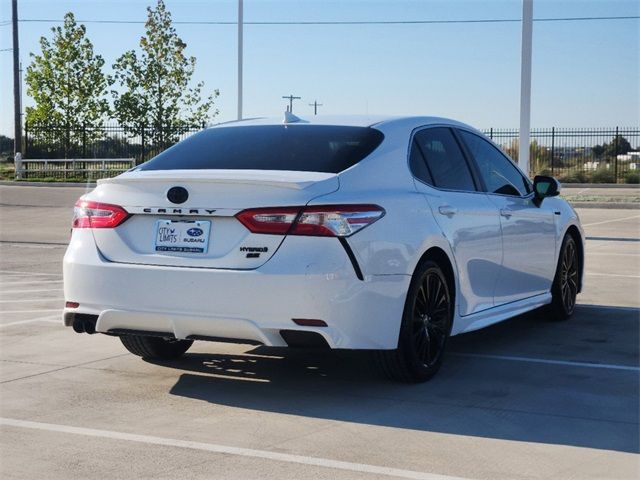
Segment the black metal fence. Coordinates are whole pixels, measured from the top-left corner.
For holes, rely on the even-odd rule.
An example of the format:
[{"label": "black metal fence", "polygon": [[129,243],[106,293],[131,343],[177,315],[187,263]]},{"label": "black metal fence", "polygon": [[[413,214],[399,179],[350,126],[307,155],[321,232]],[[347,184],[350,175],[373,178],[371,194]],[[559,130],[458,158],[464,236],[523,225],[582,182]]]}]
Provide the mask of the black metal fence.
[{"label": "black metal fence", "polygon": [[[640,183],[640,127],[586,128],[551,128],[531,129],[530,174],[548,174],[556,176],[563,182],[594,183]],[[145,161],[177,142],[202,129],[205,125],[187,125],[154,127],[150,126],[129,127],[111,124],[99,127],[67,126],[40,124],[26,124],[25,129],[25,159],[135,159],[136,164]],[[518,156],[518,129],[491,129],[483,131],[517,162]],[[86,176],[79,172],[78,177]]]},{"label": "black metal fence", "polygon": [[[531,129],[530,160],[530,175],[546,174],[555,176],[565,183],[640,183],[640,127],[586,128],[550,128]],[[495,129],[484,129],[485,133],[517,162],[519,154],[519,129]]]},{"label": "black metal fence", "polygon": [[70,125],[30,124],[25,125],[25,142],[24,157],[34,159],[78,159],[109,158],[134,158],[137,163],[142,163],[190,135],[199,131],[206,127],[204,123],[200,125],[132,126],[125,126],[110,124],[97,127],[90,127],[79,125]]},{"label": "black metal fence", "polygon": [[106,178],[113,177],[135,166],[135,159],[119,158],[105,158],[101,159],[24,159],[21,163],[22,168],[16,171],[16,177],[23,180],[33,180],[56,181],[60,180],[69,181],[93,181],[102,178]]}]

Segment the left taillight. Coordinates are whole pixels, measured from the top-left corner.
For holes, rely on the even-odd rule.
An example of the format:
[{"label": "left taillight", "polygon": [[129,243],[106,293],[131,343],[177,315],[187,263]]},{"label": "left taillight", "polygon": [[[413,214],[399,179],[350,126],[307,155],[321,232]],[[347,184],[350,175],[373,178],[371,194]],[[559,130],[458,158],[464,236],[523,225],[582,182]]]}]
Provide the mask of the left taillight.
[{"label": "left taillight", "polygon": [[123,223],[129,217],[129,213],[123,208],[116,205],[90,201],[80,199],[75,203],[72,228],[114,228]]}]

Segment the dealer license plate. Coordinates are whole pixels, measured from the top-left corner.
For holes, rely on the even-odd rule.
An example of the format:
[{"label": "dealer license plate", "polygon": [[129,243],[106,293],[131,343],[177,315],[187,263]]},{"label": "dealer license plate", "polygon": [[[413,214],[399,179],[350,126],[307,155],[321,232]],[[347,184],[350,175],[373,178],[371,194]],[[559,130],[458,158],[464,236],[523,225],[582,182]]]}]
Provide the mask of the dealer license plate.
[{"label": "dealer license plate", "polygon": [[207,253],[211,227],[211,221],[187,221],[159,220],[156,222],[155,235],[155,251],[172,252],[201,253]]}]

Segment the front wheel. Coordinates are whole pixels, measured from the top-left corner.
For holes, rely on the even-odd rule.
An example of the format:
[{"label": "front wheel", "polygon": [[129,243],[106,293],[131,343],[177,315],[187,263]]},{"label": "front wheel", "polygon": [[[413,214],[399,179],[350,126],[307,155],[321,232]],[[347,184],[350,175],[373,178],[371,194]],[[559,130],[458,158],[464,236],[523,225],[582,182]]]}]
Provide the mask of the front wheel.
[{"label": "front wheel", "polygon": [[400,329],[398,348],[394,350],[382,350],[376,352],[378,364],[383,373],[392,380],[408,382],[424,382],[434,376],[440,368],[453,317],[453,307],[452,296],[445,275],[437,263],[427,260],[416,271],[409,288]]},{"label": "front wheel", "polygon": [[575,309],[579,278],[579,261],[577,248],[575,240],[572,235],[567,234],[564,239],[561,247],[557,269],[551,291],[552,295],[552,301],[550,305],[550,311],[553,317],[558,320],[564,320],[569,318],[573,313]]},{"label": "front wheel", "polygon": [[180,357],[189,349],[193,342],[192,340],[165,339],[166,338],[157,337],[134,335],[121,335],[120,339],[122,343],[129,352],[135,355],[148,359],[165,360],[174,359]]}]

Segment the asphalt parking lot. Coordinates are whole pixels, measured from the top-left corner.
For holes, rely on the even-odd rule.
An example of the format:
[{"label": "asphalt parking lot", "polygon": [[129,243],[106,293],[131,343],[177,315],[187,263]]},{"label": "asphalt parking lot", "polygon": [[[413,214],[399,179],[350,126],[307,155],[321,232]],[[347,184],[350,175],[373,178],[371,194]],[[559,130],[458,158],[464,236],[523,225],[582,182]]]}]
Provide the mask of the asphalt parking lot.
[{"label": "asphalt parking lot", "polygon": [[62,325],[59,313],[63,302],[61,263],[69,233],[71,209],[82,188],[0,187],[0,473],[3,479],[167,478],[238,479],[278,478],[351,479],[367,478],[596,479],[638,478],[640,471],[639,438],[640,210],[579,209],[587,237],[585,286],[575,315],[569,322],[553,323],[537,311],[477,332],[453,338],[441,374],[424,385],[401,385],[382,380],[370,368],[367,355],[345,352],[303,352],[198,342],[182,361],[157,364],[129,355],[117,339],[101,335],[79,335]]}]

